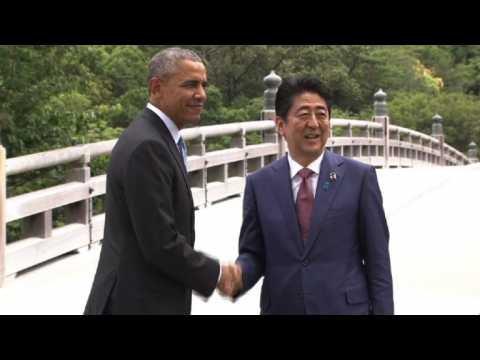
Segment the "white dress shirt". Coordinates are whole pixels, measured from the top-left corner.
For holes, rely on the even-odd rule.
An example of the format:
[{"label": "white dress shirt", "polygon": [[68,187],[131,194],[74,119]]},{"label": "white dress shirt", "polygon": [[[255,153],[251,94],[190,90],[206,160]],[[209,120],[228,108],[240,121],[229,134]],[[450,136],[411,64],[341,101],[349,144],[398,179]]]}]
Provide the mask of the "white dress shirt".
[{"label": "white dress shirt", "polygon": [[[299,164],[288,154],[288,160],[290,168],[290,173],[292,184],[292,189],[294,204],[296,201],[297,195],[302,181],[301,177],[297,173],[305,167]],[[306,167],[314,172],[308,179],[309,187],[313,193],[313,197],[315,198],[316,191],[320,170],[321,163],[324,155],[324,150],[321,155],[315,160]]]},{"label": "white dress shirt", "polygon": [[169,131],[176,145],[178,142],[180,138],[180,132],[177,126],[166,114],[156,107],[150,103],[149,104],[148,102],[147,107],[149,109],[159,116]]}]

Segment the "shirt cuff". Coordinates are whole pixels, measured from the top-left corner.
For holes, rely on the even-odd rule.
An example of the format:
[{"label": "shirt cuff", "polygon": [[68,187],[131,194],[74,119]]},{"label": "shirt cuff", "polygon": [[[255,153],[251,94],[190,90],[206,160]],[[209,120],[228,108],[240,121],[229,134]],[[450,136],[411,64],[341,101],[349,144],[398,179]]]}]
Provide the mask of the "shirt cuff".
[{"label": "shirt cuff", "polygon": [[217,281],[217,285],[218,285],[222,276],[222,264],[219,264],[219,275]]}]

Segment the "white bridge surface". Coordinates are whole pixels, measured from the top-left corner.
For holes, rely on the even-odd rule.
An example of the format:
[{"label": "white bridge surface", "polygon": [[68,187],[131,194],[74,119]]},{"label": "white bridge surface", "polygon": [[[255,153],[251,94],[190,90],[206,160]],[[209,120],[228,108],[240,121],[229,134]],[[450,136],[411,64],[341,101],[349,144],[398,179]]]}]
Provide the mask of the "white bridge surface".
[{"label": "white bridge surface", "polygon": [[[377,170],[390,231],[390,248],[394,286],[395,314],[480,314],[480,168],[480,164],[459,167],[435,167]],[[82,314],[97,265],[100,247],[96,246],[92,250],[64,256],[40,265],[9,280],[0,291],[0,314]],[[242,198],[236,197],[201,209],[196,212],[196,248],[224,261],[233,261],[236,257],[242,210]],[[235,303],[221,297],[216,291],[207,302],[194,294],[192,314],[258,314],[261,280],[251,291]]]}]

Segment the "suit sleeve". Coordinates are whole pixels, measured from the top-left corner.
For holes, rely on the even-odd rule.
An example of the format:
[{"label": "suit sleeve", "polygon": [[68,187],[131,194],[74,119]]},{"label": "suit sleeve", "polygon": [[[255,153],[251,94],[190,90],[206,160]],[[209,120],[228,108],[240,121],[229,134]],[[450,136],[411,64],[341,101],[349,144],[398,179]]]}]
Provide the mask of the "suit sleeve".
[{"label": "suit sleeve", "polygon": [[129,210],[130,216],[139,246],[147,263],[153,265],[163,273],[206,297],[210,296],[215,289],[220,269],[218,261],[210,258],[200,252],[195,251],[189,244],[185,235],[179,232],[176,227],[175,216],[190,216],[190,213],[175,214],[174,210],[172,192],[181,191],[182,184],[178,184],[178,180],[174,174],[174,164],[168,149],[156,142],[145,142],[136,149],[128,160],[124,180],[124,191]]},{"label": "suit sleeve", "polygon": [[236,261],[241,265],[243,274],[243,281],[244,287],[239,295],[243,294],[253,287],[264,274],[265,262],[265,256],[264,241],[258,216],[258,211],[256,202],[256,198],[251,178],[247,176],[243,205],[243,221],[240,233],[239,242],[239,256]]},{"label": "suit sleeve", "polygon": [[371,167],[366,173],[363,184],[361,198],[360,226],[361,232],[360,239],[367,273],[369,292],[374,314],[393,314],[394,310],[392,278],[389,252],[389,231],[384,212],[381,192],[379,186],[375,168]]}]

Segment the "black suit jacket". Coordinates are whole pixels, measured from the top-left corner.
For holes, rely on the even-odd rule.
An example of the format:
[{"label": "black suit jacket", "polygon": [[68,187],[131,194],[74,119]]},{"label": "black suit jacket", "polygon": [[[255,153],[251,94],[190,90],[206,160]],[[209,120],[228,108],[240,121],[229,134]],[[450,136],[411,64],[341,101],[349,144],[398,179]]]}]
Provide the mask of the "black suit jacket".
[{"label": "black suit jacket", "polygon": [[105,230],[99,263],[89,298],[85,310],[85,314],[190,314],[192,289],[207,298],[215,289],[220,269],[218,261],[194,250],[194,213],[193,200],[181,156],[171,135],[161,119],[149,109],[145,109],[142,115],[122,134],[112,152],[107,178]]}]

